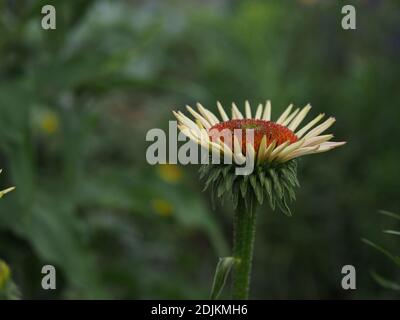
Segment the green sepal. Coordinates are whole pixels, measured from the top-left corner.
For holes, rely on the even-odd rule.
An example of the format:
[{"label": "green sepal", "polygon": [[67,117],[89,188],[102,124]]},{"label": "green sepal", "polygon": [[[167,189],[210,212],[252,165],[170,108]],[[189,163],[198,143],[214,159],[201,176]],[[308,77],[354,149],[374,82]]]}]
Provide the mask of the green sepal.
[{"label": "green sepal", "polygon": [[234,165],[203,165],[200,169],[200,176],[206,179],[204,190],[211,189],[213,206],[214,208],[216,197],[220,199],[229,198],[233,205],[234,209],[236,208],[240,199],[243,199],[247,208],[251,208],[256,200],[258,204],[263,204],[265,198],[268,198],[269,205],[274,211],[277,206],[283,213],[289,216],[292,214],[288,203],[296,200],[295,188],[300,185],[297,178],[297,168],[296,159],[291,161],[281,164],[258,166],[251,175],[243,176],[236,174]]},{"label": "green sepal", "polygon": [[248,176],[244,176],[241,180],[240,189],[242,197],[243,198],[247,197],[246,196],[247,191],[247,187],[248,183],[247,184],[248,178]]}]

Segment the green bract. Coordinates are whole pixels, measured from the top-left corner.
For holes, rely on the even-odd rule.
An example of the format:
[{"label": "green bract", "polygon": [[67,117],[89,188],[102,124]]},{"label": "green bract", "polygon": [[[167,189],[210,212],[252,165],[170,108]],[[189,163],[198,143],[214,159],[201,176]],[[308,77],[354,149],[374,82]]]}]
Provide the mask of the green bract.
[{"label": "green bract", "polygon": [[272,165],[265,164],[257,166],[252,174],[248,175],[236,175],[235,171],[236,165],[212,164],[202,165],[199,171],[201,179],[205,179],[205,186],[204,190],[211,188],[212,202],[214,207],[216,197],[222,199],[227,198],[231,199],[234,209],[237,208],[239,199],[242,198],[247,208],[252,208],[256,203],[263,204],[264,200],[268,201],[270,206],[274,211],[277,206],[286,215],[291,216],[291,211],[288,204],[296,199],[295,192],[295,188],[300,186],[297,177],[297,160],[294,159],[283,163]]}]

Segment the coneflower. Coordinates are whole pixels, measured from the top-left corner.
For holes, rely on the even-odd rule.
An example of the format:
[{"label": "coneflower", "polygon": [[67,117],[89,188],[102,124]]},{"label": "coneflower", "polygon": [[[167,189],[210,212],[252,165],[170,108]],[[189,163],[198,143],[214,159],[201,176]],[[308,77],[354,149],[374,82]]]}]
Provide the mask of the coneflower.
[{"label": "coneflower", "polygon": [[[226,269],[230,269],[229,260],[234,267],[233,286],[233,298],[240,299],[247,299],[248,297],[256,218],[256,206],[263,203],[265,197],[274,211],[276,206],[287,215],[292,215],[288,203],[295,200],[295,188],[299,186],[297,175],[297,158],[302,156],[325,152],[345,144],[345,142],[331,142],[332,134],[322,134],[335,122],[335,118],[331,117],[319,124],[325,114],[320,114],[303,126],[299,128],[311,108],[309,104],[302,108],[293,109],[291,104],[275,121],[271,121],[271,104],[268,100],[265,105],[259,104],[253,115],[249,101],[246,101],[244,115],[233,102],[230,119],[222,106],[218,101],[217,107],[220,114],[220,118],[199,103],[197,105],[197,111],[187,105],[188,112],[193,116],[193,120],[186,116],[181,112],[174,112],[180,130],[193,141],[208,149],[210,154],[231,158],[233,162],[218,164],[205,164],[200,168],[201,178],[206,178],[205,190],[211,186],[213,202],[215,197],[220,198],[229,196],[235,210],[234,225],[233,258],[229,257],[221,261],[217,268],[217,272],[214,281],[212,297],[216,297],[215,290],[220,291],[217,281],[222,277],[221,286],[225,281],[226,275],[221,276],[224,264]],[[236,170],[242,167],[245,161],[252,161],[254,170],[246,175],[239,175]]]}]

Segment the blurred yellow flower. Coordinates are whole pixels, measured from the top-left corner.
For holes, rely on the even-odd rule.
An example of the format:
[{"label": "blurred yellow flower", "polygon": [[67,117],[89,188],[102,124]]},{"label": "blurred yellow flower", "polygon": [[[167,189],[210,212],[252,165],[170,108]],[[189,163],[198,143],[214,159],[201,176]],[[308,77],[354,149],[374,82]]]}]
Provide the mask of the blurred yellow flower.
[{"label": "blurred yellow flower", "polygon": [[161,178],[165,181],[172,184],[176,184],[182,180],[183,174],[182,170],[175,164],[163,164],[158,166],[158,172]]},{"label": "blurred yellow flower", "polygon": [[41,131],[46,134],[51,135],[57,132],[59,129],[60,124],[59,123],[59,119],[56,113],[49,111],[45,111],[41,116],[39,120],[39,126]]},{"label": "blurred yellow flower", "polygon": [[170,202],[167,201],[163,199],[157,198],[152,200],[152,206],[155,212],[161,216],[168,217],[166,216],[171,216],[173,212],[173,207]]},{"label": "blurred yellow flower", "polygon": [[3,289],[8,280],[9,280],[11,272],[8,266],[4,261],[0,260],[0,290]]}]

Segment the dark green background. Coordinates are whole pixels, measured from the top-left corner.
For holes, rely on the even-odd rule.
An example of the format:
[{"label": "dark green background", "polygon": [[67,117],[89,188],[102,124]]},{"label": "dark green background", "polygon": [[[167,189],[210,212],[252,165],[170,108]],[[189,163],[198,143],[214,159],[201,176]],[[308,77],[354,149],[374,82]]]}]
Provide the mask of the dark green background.
[{"label": "dark green background", "polygon": [[[311,116],[321,112],[337,117],[337,122],[331,130],[337,140],[348,140],[348,145],[331,152],[303,158],[298,165],[301,186],[291,219],[264,206],[259,212],[251,297],[260,299],[291,298],[396,298],[396,293],[381,287],[371,278],[370,271],[375,270],[393,280],[400,275],[388,260],[360,241],[364,236],[398,253],[399,241],[381,233],[382,228],[395,228],[391,220],[377,214],[377,209],[399,211],[400,27],[400,3],[394,0],[353,1],[357,11],[357,30],[344,31],[341,27],[341,6],[349,2],[323,0],[281,1],[56,1],[0,0],[0,161],[2,186],[16,185],[17,189],[0,201],[0,257],[8,263],[24,298],[204,298],[208,296],[217,257],[229,254],[232,216],[229,204],[212,211],[208,192],[201,192],[203,185],[197,178],[197,166],[161,169],[147,164],[145,134],[151,127],[167,128],[168,121],[173,119],[171,111],[199,101],[214,111],[216,99],[225,104],[235,101],[242,106],[245,99],[255,104],[271,98],[275,117],[291,102],[300,107],[309,102],[313,105]],[[51,264],[57,268],[57,291],[45,291],[40,288],[41,266]],[[57,10],[57,30],[41,30],[41,6],[54,3]],[[344,291],[341,287],[341,267],[347,264],[355,265],[357,272],[357,290]],[[173,170],[180,170],[174,181],[164,177]],[[155,204],[161,201],[168,210],[162,214]]]}]

